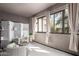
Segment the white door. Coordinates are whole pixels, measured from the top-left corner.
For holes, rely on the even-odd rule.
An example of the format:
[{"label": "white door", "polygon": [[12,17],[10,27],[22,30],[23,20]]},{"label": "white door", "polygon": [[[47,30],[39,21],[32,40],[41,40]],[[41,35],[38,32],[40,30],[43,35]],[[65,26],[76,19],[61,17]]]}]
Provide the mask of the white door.
[{"label": "white door", "polygon": [[21,27],[21,38],[28,37],[29,37],[29,24],[23,24],[22,22]]}]

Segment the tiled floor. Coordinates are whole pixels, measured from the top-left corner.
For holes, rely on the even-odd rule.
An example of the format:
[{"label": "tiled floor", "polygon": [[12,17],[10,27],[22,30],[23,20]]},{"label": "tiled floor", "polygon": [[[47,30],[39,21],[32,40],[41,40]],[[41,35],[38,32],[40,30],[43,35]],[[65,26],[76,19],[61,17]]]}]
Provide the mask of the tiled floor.
[{"label": "tiled floor", "polygon": [[72,56],[72,55],[58,50],[45,46],[35,42],[31,43],[29,43],[28,46],[28,56]]}]

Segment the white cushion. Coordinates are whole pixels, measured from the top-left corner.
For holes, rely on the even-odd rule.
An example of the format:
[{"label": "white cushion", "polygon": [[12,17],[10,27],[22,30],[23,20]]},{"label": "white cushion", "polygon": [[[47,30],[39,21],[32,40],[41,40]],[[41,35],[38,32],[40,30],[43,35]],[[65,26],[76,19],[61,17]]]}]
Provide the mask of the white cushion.
[{"label": "white cushion", "polygon": [[18,47],[20,46],[14,43],[12,43],[8,45],[7,48],[13,48]]}]

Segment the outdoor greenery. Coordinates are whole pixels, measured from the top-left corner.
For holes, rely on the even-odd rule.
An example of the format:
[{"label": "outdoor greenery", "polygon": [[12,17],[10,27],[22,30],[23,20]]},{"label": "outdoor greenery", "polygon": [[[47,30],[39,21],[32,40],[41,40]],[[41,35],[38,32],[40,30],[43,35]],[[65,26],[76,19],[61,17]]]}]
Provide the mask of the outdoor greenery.
[{"label": "outdoor greenery", "polygon": [[32,35],[32,33],[29,33],[29,35]]},{"label": "outdoor greenery", "polygon": [[[51,32],[59,32],[62,31],[62,29],[64,29],[64,33],[68,33],[69,31],[68,21],[67,20],[68,19],[68,16],[64,15],[64,17],[63,18],[61,17],[58,18],[58,20],[55,20],[55,18],[54,19],[51,19],[55,21],[53,22],[54,24],[52,25],[52,23],[51,23]],[[60,15],[57,15],[57,16],[60,16]],[[54,13],[53,15],[55,15]],[[59,27],[57,27],[58,25]],[[64,25],[64,28],[63,28]],[[59,26],[59,25],[61,25]],[[62,26],[60,27],[60,26]],[[60,13],[60,12],[59,12]],[[56,22],[55,22],[56,21]]]}]

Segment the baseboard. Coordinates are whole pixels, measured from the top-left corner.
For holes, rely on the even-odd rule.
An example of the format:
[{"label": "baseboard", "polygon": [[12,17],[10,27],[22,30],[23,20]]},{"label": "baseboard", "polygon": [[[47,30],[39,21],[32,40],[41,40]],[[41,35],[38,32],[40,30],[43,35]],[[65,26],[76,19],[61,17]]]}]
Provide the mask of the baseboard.
[{"label": "baseboard", "polygon": [[32,41],[43,45],[54,49],[64,52],[70,54],[74,56],[79,56],[79,55],[69,52],[63,50],[53,47],[46,45],[42,43],[38,42],[34,40]]}]

